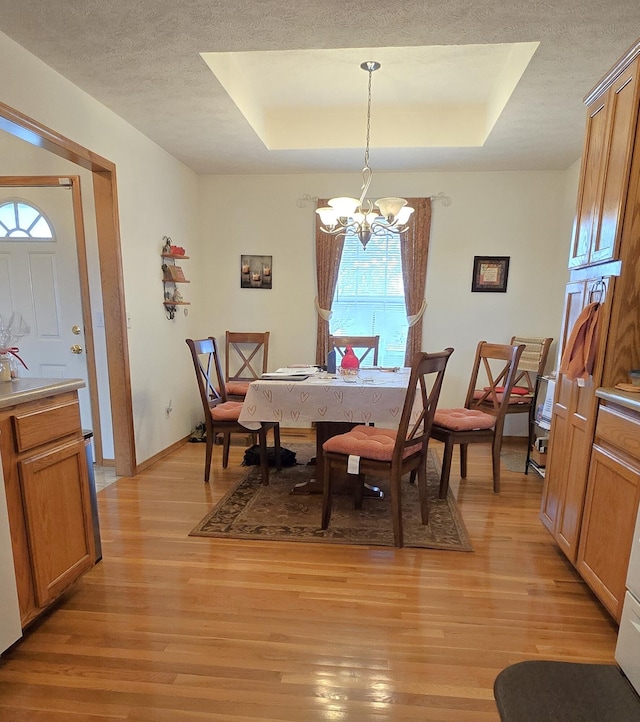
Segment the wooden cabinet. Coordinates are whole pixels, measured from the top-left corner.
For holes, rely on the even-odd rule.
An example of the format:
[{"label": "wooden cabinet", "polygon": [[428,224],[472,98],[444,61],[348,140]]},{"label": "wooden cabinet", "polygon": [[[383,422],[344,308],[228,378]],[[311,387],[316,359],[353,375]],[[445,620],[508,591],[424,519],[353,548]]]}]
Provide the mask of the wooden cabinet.
[{"label": "wooden cabinet", "polygon": [[[541,519],[571,561],[576,559],[581,517],[586,489],[586,477],[591,441],[593,412],[595,401],[593,377],[582,384],[569,379],[563,374],[558,374],[557,378],[541,510]],[[567,339],[576,320],[588,301],[589,294],[587,281],[574,281],[567,285],[559,348],[564,349]]]},{"label": "wooden cabinet", "polygon": [[638,123],[640,108],[640,85],[637,78],[640,54],[639,41],[588,95],[587,129],[577,205],[575,230],[570,253],[570,281],[567,287],[559,348],[560,359],[576,319],[588,303],[600,302],[596,355],[592,375],[587,379],[570,379],[558,372],[540,518],[571,562],[575,564],[610,611],[616,616],[619,571],[614,568],[625,555],[622,551],[627,540],[610,538],[610,547],[622,553],[615,558],[605,552],[596,560],[597,530],[616,518],[625,519],[630,502],[629,468],[619,464],[610,448],[594,440],[596,433],[597,389],[627,381],[628,369],[640,367],[640,129]]},{"label": "wooden cabinet", "polygon": [[0,409],[0,450],[3,462],[8,511],[21,620],[24,627],[51,605],[70,584],[95,564],[95,552],[86,455],[76,390]]},{"label": "wooden cabinet", "polygon": [[577,569],[614,618],[619,621],[621,616],[625,590],[625,581],[640,496],[640,414],[606,401],[600,401],[588,479],[587,492],[577,563]]},{"label": "wooden cabinet", "polygon": [[582,162],[575,231],[570,254],[569,267],[574,268],[617,258],[618,248],[619,228],[625,206],[633,146],[632,142],[638,115],[638,61],[625,68],[609,85],[605,79],[607,89],[603,92],[602,85],[596,87],[587,99],[588,107],[586,133]]}]

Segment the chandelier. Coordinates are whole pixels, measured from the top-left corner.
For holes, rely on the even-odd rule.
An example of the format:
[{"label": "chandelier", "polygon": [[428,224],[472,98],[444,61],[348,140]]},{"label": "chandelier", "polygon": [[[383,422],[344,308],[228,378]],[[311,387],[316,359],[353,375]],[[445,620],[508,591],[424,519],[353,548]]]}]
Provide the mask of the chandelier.
[{"label": "chandelier", "polygon": [[330,199],[326,207],[318,208],[316,212],[320,218],[322,231],[333,236],[344,235],[351,233],[356,234],[365,248],[372,235],[383,235],[390,230],[402,233],[408,229],[407,223],[414,210],[404,198],[388,197],[379,199],[374,202],[366,198],[372,177],[372,171],[369,164],[371,97],[372,73],[380,68],[380,63],[373,61],[366,61],[359,66],[368,73],[368,91],[366,144],[362,174],[363,181],[360,198],[342,197]]}]

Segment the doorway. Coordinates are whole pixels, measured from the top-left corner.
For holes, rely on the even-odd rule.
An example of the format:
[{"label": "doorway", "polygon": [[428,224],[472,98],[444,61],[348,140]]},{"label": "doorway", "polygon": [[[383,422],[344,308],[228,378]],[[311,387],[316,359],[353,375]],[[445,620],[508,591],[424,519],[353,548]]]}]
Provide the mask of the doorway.
[{"label": "doorway", "polygon": [[[102,297],[104,316],[110,398],[113,423],[116,473],[120,476],[130,476],[136,473],[137,466],[134,434],[132,401],[120,239],[117,191],[116,169],[113,163],[5,104],[0,103],[0,130],[50,152],[92,172]],[[86,266],[86,256],[78,262]]]},{"label": "doorway", "polygon": [[[0,314],[7,320],[13,315],[22,317],[31,330],[20,339],[20,355],[28,368],[20,368],[20,375],[27,377],[54,378],[82,378],[86,384],[78,393],[83,428],[93,430],[95,463],[104,463],[94,346],[89,295],[80,290],[88,287],[88,271],[78,260],[85,257],[86,244],[82,214],[79,177],[28,176],[21,178],[0,178],[0,204],[4,204],[6,218],[14,218],[15,228],[8,237],[0,238],[0,280],[4,293],[0,292]],[[29,226],[35,223],[42,233],[29,232]]]}]

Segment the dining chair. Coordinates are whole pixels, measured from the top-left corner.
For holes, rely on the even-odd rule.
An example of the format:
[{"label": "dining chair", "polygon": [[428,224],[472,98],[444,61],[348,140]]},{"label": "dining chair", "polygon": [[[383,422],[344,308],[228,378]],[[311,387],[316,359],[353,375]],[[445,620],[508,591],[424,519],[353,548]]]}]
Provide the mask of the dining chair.
[{"label": "dining chair", "polygon": [[228,399],[242,401],[246,395],[248,384],[257,379],[268,370],[268,353],[270,332],[238,332],[226,331],[225,342],[225,380]]},{"label": "dining chair", "polygon": [[505,415],[517,373],[518,364],[525,347],[524,343],[517,345],[496,344],[480,341],[477,347],[464,407],[456,408],[437,409],[431,431],[432,438],[444,442],[444,448],[439,493],[439,498],[447,498],[453,449],[456,444],[460,444],[460,460],[461,478],[467,478],[467,445],[474,443],[490,443],[492,447],[493,490],[498,493],[500,489],[500,455]]},{"label": "dining chair", "polygon": [[[521,355],[509,400],[506,410],[506,414],[531,413],[531,408],[535,401],[536,378],[543,375],[549,351],[553,338],[549,337],[529,337],[513,336],[510,342],[511,346],[524,344],[525,348]],[[480,399],[483,395],[483,390],[476,389],[476,398]],[[483,405],[492,402],[486,398],[482,401]],[[496,391],[501,394],[502,389],[498,387]]]},{"label": "dining chair", "polygon": [[214,442],[217,435],[223,435],[223,468],[227,468],[229,455],[230,437],[232,433],[252,434],[257,432],[260,451],[262,483],[266,486],[269,482],[269,469],[267,451],[267,431],[272,428],[276,458],[276,467],[280,471],[280,431],[278,422],[262,422],[260,429],[255,432],[240,424],[238,420],[243,402],[228,400],[226,386],[224,382],[216,339],[212,336],[204,339],[186,339],[193,361],[200,397],[203,405],[206,434],[206,448],[204,481],[209,482]]},{"label": "dining chair", "polygon": [[428,524],[427,476],[426,469],[428,444],[433,420],[448,359],[453,352],[453,348],[447,348],[441,352],[433,353],[418,352],[414,357],[399,424],[396,430],[360,425],[356,426],[348,432],[331,437],[323,445],[323,497],[321,527],[327,529],[330,521],[332,502],[332,470],[347,470],[349,477],[355,480],[355,509],[361,509],[363,501],[365,477],[370,476],[389,479],[391,511],[395,546],[403,547],[403,535],[401,489],[401,479],[406,473],[417,471],[422,524]]},{"label": "dining chair", "polygon": [[355,353],[361,366],[378,366],[379,335],[373,336],[347,336],[329,335],[329,351],[335,348],[337,355],[336,363],[339,367],[340,362],[346,351],[347,346],[351,346]]}]

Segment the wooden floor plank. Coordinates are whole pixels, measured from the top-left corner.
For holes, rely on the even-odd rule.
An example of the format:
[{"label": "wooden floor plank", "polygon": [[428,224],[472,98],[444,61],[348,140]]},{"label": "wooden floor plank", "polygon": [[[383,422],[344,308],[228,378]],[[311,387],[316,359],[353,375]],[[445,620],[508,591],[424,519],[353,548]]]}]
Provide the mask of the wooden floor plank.
[{"label": "wooden floor plank", "polygon": [[[542,486],[540,478],[503,469],[501,494],[492,494],[490,452],[479,444],[469,449],[469,479],[458,481],[455,458],[451,482],[475,551],[470,553],[427,550],[194,538],[187,533],[247,470],[239,465],[244,448],[232,445],[229,469],[220,468],[221,447],[215,447],[211,484],[202,483],[204,445],[188,443],[138,476],[120,479],[98,493],[104,560],[67,592],[61,602],[0,660],[0,718],[3,722],[99,720],[265,722],[406,721],[497,722],[492,686],[497,672],[513,662],[540,658],[613,663],[617,627],[540,524],[538,516]],[[285,445],[308,437],[283,433]]]}]

